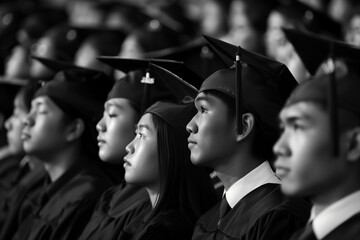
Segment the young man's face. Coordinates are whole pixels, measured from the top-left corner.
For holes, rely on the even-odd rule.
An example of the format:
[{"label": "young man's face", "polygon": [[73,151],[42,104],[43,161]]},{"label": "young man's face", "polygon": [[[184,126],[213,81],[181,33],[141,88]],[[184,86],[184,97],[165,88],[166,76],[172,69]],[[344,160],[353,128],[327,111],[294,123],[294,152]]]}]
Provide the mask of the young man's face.
[{"label": "young man's face", "polygon": [[274,146],[274,152],[277,156],[275,164],[277,174],[282,180],[282,189],[285,194],[296,196],[301,196],[313,198],[330,194],[339,185],[346,174],[346,163],[343,159],[341,151],[339,157],[334,157],[333,152],[329,119],[329,115],[317,105],[309,102],[299,102],[283,109],[280,114],[281,126],[283,130],[282,134],[277,142]]},{"label": "young man's face", "polygon": [[127,99],[119,98],[114,98],[109,100],[105,103],[105,107],[103,117],[98,123],[96,127],[98,134],[99,156],[103,161],[118,164],[123,164],[123,159],[126,154],[125,148],[131,141],[134,137],[135,128],[138,118],[138,114]]},{"label": "young man's face", "polygon": [[40,157],[49,156],[61,150],[68,143],[67,138],[67,128],[68,124],[65,120],[65,114],[48,96],[41,96],[33,99],[31,109],[24,121],[24,126],[22,134],[23,145],[26,153]]},{"label": "young man's face", "polygon": [[197,113],[188,124],[186,128],[190,135],[188,139],[189,144],[188,146],[191,152],[191,161],[195,164],[210,167],[216,170],[224,163],[226,158],[232,154],[235,148],[236,139],[235,130],[235,119],[230,120],[228,114],[228,106],[219,98],[209,94],[200,93],[195,100],[195,105],[198,111]]},{"label": "young man's face", "polygon": [[23,122],[27,114],[27,110],[22,102],[21,103],[20,95],[17,95],[17,96],[14,101],[14,107],[13,114],[7,119],[5,123],[5,127],[7,130],[7,140],[9,148],[10,149],[12,154],[16,155],[23,154],[24,150],[23,149],[23,143],[21,139],[21,137],[23,126]]}]

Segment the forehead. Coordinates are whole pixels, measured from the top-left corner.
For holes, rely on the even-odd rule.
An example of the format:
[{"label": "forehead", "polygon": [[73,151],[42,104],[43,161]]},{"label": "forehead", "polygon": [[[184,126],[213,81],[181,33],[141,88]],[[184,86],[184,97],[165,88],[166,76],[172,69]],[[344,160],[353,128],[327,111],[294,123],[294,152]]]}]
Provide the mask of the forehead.
[{"label": "forehead", "polygon": [[198,94],[195,99],[195,103],[196,103],[201,101],[206,102],[210,104],[214,104],[220,101],[220,98],[217,97],[212,94],[203,92],[202,92]]},{"label": "forehead", "polygon": [[125,109],[131,107],[132,107],[129,100],[124,98],[111,98],[113,99],[109,99],[105,104],[105,107],[106,109],[112,107],[114,107],[120,109]]},{"label": "forehead", "polygon": [[150,130],[154,130],[155,129],[154,124],[152,119],[153,115],[151,113],[147,113],[143,115],[139,121],[137,125],[137,128],[140,128],[144,126]]},{"label": "forehead", "polygon": [[50,108],[55,108],[57,107],[55,103],[47,96],[39,96],[32,100],[32,104],[31,102],[32,107],[37,107],[35,106],[43,105]]},{"label": "forehead", "polygon": [[291,118],[308,119],[308,120],[313,119],[317,119],[323,121],[327,121],[328,119],[328,115],[320,106],[320,105],[313,102],[308,102],[303,101],[305,102],[300,102],[287,106],[281,110],[279,117],[280,117],[280,120],[285,121]]}]

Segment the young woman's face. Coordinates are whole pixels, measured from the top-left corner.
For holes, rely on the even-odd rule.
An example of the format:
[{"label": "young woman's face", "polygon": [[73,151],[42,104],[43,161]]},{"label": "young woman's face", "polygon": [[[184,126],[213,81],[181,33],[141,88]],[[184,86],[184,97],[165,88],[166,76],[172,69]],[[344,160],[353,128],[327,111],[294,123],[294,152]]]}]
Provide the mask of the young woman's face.
[{"label": "young woman's face", "polygon": [[157,131],[154,126],[152,119],[152,115],[148,113],[143,115],[137,125],[136,130],[136,135],[132,142],[126,147],[127,154],[124,159],[125,176],[125,180],[129,183],[138,185],[143,186],[154,189],[158,189],[160,185],[160,177],[158,153],[157,142]]},{"label": "young woman's face", "polygon": [[114,98],[109,100],[105,103],[105,107],[102,119],[98,123],[96,127],[98,134],[99,156],[103,161],[118,164],[123,164],[123,159],[126,154],[125,148],[131,141],[134,137],[135,128],[138,118],[138,114],[127,99],[119,98]]},{"label": "young woman's face", "polygon": [[280,114],[281,125],[283,132],[274,147],[274,152],[277,156],[275,164],[277,174],[282,180],[282,188],[283,192],[289,195],[310,197],[321,196],[336,188],[346,176],[346,161],[338,157],[333,156],[331,136],[330,130],[329,115],[316,105],[308,102],[299,102],[282,110]]},{"label": "young woman's face", "polygon": [[21,139],[21,137],[23,126],[23,122],[27,114],[27,110],[23,103],[22,102],[19,95],[15,98],[14,105],[14,107],[13,114],[7,119],[5,123],[5,127],[7,130],[7,140],[9,148],[12,154],[15,155],[21,154],[24,152],[23,147],[23,143]]},{"label": "young woman's face", "polygon": [[198,111],[197,113],[188,124],[186,128],[190,135],[188,139],[189,144],[188,146],[191,152],[191,161],[196,165],[200,165],[213,168],[218,170],[224,164],[226,159],[234,152],[235,146],[235,119],[231,123],[227,116],[228,114],[228,108],[224,102],[215,96],[208,94],[200,93],[195,100],[195,105]]},{"label": "young woman's face", "polygon": [[55,153],[64,148],[68,144],[67,137],[67,126],[70,126],[65,122],[66,117],[63,111],[47,96],[41,96],[33,99],[31,109],[24,122],[24,127],[22,133],[22,139],[24,143],[24,148],[27,153],[40,157]]}]

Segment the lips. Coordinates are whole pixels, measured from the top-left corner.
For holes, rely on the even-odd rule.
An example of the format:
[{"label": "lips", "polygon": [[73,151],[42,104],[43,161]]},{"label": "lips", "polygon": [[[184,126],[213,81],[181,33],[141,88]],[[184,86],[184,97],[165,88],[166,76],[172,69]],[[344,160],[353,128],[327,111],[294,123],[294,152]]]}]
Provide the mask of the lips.
[{"label": "lips", "polygon": [[105,140],[99,137],[97,139],[98,143],[98,146],[105,144],[107,142]]},{"label": "lips", "polygon": [[276,166],[276,175],[281,179],[283,179],[287,177],[290,171],[290,169],[285,167],[280,166]]},{"label": "lips", "polygon": [[22,132],[21,136],[21,140],[25,141],[31,138],[31,135],[30,134],[26,132]]},{"label": "lips", "polygon": [[125,156],[124,158],[124,165],[123,163],[124,168],[130,166],[131,165]]},{"label": "lips", "polygon": [[188,148],[190,149],[194,147],[197,143],[196,141],[191,138],[188,138]]}]

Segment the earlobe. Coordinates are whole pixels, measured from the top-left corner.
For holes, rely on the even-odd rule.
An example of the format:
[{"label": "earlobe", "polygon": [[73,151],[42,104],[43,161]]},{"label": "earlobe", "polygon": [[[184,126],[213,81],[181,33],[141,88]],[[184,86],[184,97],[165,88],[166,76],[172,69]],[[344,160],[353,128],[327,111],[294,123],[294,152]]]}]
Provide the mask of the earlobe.
[{"label": "earlobe", "polygon": [[236,140],[237,142],[241,141],[247,137],[248,136],[249,136],[252,131],[253,128],[255,123],[255,119],[253,114],[249,113],[244,113],[242,117],[243,129],[243,133],[240,135],[236,133]]},{"label": "earlobe", "polygon": [[66,140],[67,139],[69,141],[73,141],[79,138],[81,138],[80,137],[84,131],[85,127],[84,123],[81,119],[77,119],[73,121],[74,122],[70,124],[67,136]]},{"label": "earlobe", "polygon": [[357,127],[348,132],[347,137],[348,135],[348,141],[347,152],[348,160],[353,162],[358,161],[360,160],[360,127]]}]

